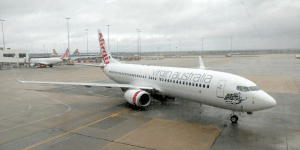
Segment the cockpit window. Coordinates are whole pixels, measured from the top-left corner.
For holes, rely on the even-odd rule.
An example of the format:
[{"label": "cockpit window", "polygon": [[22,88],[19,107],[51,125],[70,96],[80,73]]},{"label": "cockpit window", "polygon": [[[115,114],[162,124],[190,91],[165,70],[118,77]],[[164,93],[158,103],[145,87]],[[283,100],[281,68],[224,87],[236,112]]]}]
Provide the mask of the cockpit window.
[{"label": "cockpit window", "polygon": [[250,91],[259,91],[260,89],[256,86],[251,86],[253,87],[248,87]]},{"label": "cockpit window", "polygon": [[254,91],[259,91],[260,89],[256,86],[247,87],[243,86],[237,86],[237,88],[236,89],[243,92]]},{"label": "cockpit window", "polygon": [[237,86],[237,88],[236,89],[240,91],[244,91],[243,90],[242,86]]},{"label": "cockpit window", "polygon": [[248,92],[249,91],[248,87],[243,87],[243,92]]}]

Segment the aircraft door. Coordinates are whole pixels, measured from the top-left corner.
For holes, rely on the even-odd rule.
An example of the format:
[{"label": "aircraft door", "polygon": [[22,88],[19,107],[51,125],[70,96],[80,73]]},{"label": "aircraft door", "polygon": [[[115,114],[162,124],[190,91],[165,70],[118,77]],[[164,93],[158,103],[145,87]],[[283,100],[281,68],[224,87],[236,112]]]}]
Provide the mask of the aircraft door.
[{"label": "aircraft door", "polygon": [[219,98],[223,98],[224,96],[224,90],[226,81],[224,80],[220,80],[218,83],[217,87],[217,91],[216,91],[218,99]]}]

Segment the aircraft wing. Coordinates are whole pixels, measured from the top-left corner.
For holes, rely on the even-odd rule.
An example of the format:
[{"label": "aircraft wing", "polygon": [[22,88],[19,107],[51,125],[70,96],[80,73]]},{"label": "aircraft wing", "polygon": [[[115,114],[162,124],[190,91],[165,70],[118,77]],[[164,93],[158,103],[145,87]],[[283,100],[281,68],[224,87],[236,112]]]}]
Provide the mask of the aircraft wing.
[{"label": "aircraft wing", "polygon": [[18,80],[19,82],[26,83],[32,83],[49,84],[65,85],[69,85],[86,86],[92,86],[105,87],[110,88],[114,87],[125,88],[132,88],[148,90],[152,90],[156,89],[156,88],[148,86],[140,86],[128,84],[116,84],[110,83],[112,84],[108,83],[89,83],[73,82],[54,82],[38,81],[24,81]]},{"label": "aircraft wing", "polygon": [[91,64],[79,63],[75,63],[73,64],[79,65],[90,66],[99,67],[103,67],[103,63],[99,64]]}]

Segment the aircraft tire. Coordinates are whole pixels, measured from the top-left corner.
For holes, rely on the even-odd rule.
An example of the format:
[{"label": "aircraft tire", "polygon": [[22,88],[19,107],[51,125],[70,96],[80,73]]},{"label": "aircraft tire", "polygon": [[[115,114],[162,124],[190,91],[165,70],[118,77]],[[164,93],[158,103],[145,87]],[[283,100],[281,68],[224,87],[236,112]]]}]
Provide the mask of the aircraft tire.
[{"label": "aircraft tire", "polygon": [[50,67],[53,67],[51,64]]},{"label": "aircraft tire", "polygon": [[230,119],[232,123],[237,123],[238,119],[239,118],[235,115],[232,115]]}]

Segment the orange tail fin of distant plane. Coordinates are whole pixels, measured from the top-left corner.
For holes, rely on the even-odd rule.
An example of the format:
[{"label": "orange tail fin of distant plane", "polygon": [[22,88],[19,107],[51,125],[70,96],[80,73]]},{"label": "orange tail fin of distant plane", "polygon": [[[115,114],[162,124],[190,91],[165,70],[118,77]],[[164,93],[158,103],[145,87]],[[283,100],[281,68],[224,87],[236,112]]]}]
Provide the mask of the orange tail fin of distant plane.
[{"label": "orange tail fin of distant plane", "polygon": [[54,48],[53,50],[53,55],[58,55],[56,51],[55,50]]}]

